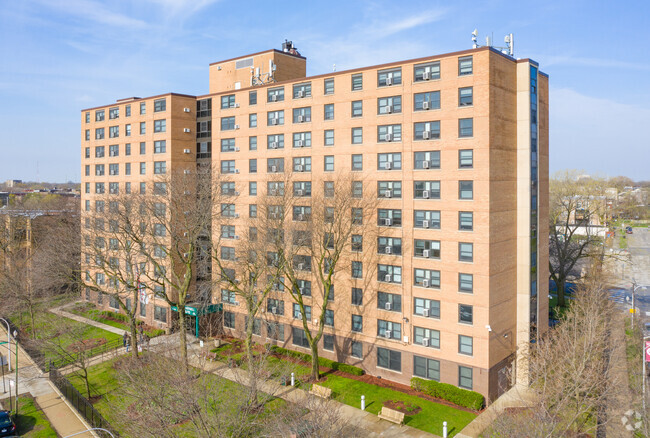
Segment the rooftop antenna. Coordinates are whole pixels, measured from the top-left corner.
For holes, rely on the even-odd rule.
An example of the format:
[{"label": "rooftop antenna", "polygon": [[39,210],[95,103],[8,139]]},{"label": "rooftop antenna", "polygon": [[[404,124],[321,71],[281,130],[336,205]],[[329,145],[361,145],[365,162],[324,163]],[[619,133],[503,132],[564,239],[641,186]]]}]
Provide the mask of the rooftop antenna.
[{"label": "rooftop antenna", "polygon": [[336,72],[336,64],[333,64],[333,72]]},{"label": "rooftop antenna", "polygon": [[[514,55],[514,37],[512,33],[509,34],[504,37],[505,47],[500,47],[492,46],[493,37],[486,36],[486,47],[493,47],[499,50],[504,54],[513,57]],[[476,29],[471,33],[472,39],[472,47],[475,49],[481,47],[478,43],[478,30]]]},{"label": "rooftop antenna", "polygon": [[475,49],[479,47],[478,43],[477,42],[478,31],[479,30],[475,29],[474,30],[471,35],[472,35],[472,41],[474,50]]}]

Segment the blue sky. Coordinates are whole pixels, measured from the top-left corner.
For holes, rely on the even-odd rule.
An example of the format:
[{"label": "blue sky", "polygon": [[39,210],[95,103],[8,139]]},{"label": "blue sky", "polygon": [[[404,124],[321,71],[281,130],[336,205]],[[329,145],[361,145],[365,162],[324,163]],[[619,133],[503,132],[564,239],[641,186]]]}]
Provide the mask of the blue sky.
[{"label": "blue sky", "polygon": [[49,181],[80,180],[80,110],[130,96],[149,96],[171,91],[196,95],[208,93],[208,63],[280,46],[285,38],[292,40],[308,61],[308,75],[326,73],[335,64],[339,70],[461,50],[471,47],[470,31],[478,27],[481,42],[490,33],[498,44],[508,32],[515,35],[515,57],[535,59],[550,77],[550,124],[551,172],[570,167],[605,176],[625,175],[650,181],[650,136],[641,128],[650,124],[650,52],[648,45],[650,6],[646,1],[470,1],[304,1],[264,2],[217,0],[23,0],[3,2],[0,14],[0,178]]}]

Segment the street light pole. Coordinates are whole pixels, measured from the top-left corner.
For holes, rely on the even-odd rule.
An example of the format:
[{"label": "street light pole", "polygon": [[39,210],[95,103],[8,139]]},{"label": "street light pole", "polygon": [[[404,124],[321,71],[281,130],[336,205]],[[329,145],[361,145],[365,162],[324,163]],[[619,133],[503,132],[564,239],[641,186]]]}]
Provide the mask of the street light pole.
[{"label": "street light pole", "polygon": [[650,338],[650,336],[644,336],[643,339],[642,353],[643,367],[643,378],[642,380],[643,384],[642,389],[643,407],[643,411],[645,414],[646,410],[646,355],[646,340]]},{"label": "street light pole", "polygon": [[18,342],[17,337],[18,333],[15,329],[13,333],[14,337],[14,341],[16,345],[16,350],[15,354],[16,360],[16,365],[15,370],[16,374],[15,389],[15,394],[16,414],[16,418],[19,410],[18,405]]},{"label": "street light pole", "polygon": [[86,430],[69,435],[63,438],[69,438],[75,436],[91,431],[102,431],[108,433],[111,437],[115,438],[115,435],[114,437],[113,433],[106,429],[100,428],[92,428]]},{"label": "street light pole", "polygon": [[4,321],[7,327],[7,340],[8,360],[8,371],[10,372],[12,371],[11,367],[11,363],[10,352],[11,354],[10,345],[10,328],[9,324],[7,320],[3,318],[0,318],[0,320]]}]

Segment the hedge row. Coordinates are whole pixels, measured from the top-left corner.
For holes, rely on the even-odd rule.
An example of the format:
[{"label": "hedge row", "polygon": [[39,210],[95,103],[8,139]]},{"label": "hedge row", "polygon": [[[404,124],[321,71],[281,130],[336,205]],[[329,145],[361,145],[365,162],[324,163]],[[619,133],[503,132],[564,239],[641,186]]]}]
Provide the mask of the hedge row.
[{"label": "hedge row", "polygon": [[480,410],[484,404],[484,396],[476,392],[459,388],[453,385],[414,377],[411,380],[411,387],[416,390],[437,398],[445,400],[460,406],[466,407],[475,410]]},{"label": "hedge row", "polygon": [[[94,312],[94,319],[109,318],[120,321],[126,324],[131,324],[127,315],[111,311],[103,310],[102,311]],[[165,329],[153,329],[144,331],[150,338],[153,338],[165,334]],[[136,325],[144,324],[144,322],[137,320]]]},{"label": "hedge row", "polygon": [[[364,370],[354,366],[319,357],[319,365],[325,367],[344,372],[353,375],[360,376],[364,374]],[[296,358],[307,363],[311,363],[312,356],[309,354],[286,349],[276,346],[271,346],[271,350],[275,353]]]}]

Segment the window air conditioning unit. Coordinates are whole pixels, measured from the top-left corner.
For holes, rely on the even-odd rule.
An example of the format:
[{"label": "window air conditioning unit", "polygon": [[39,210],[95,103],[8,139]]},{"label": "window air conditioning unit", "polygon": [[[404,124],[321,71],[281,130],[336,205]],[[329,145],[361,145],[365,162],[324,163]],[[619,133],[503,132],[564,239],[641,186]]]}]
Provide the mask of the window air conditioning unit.
[{"label": "window air conditioning unit", "polygon": [[391,190],[387,190],[384,192],[384,196],[387,198],[391,198],[392,196],[392,192]]},{"label": "window air conditioning unit", "polygon": [[276,102],[277,100],[277,96],[276,94],[272,94],[270,97],[270,99],[272,102]]},{"label": "window air conditioning unit", "polygon": [[384,278],[384,281],[387,282],[392,282],[392,275],[390,274],[386,274]]},{"label": "window air conditioning unit", "polygon": [[240,236],[236,235],[234,237],[235,240],[239,240],[240,238]]},{"label": "window air conditioning unit", "polygon": [[299,165],[296,165],[296,171],[301,172],[303,172],[304,168],[305,167],[301,164],[297,164]]},{"label": "window air conditioning unit", "polygon": [[300,189],[299,189],[297,190],[296,191],[296,195],[299,196],[304,196],[304,190]]},{"label": "window air conditioning unit", "polygon": [[186,154],[190,154],[191,152],[191,150],[189,149],[184,149],[184,153]]},{"label": "window air conditioning unit", "polygon": [[386,135],[385,133],[384,140],[387,142],[391,142],[393,138],[393,135],[391,133],[387,133]]},{"label": "window air conditioning unit", "polygon": [[235,306],[239,306],[240,303],[238,301],[234,301],[233,303]]},{"label": "window air conditioning unit", "polygon": [[277,194],[277,189],[272,188],[271,190],[270,188],[269,194],[272,196],[276,196]]},{"label": "window air conditioning unit", "polygon": [[235,147],[234,150],[235,152],[239,152],[240,150],[240,148],[239,147]]},{"label": "window air conditioning unit", "polygon": [[430,284],[430,281],[427,279],[423,279],[422,282],[422,286],[426,288],[428,288]]},{"label": "window air conditioning unit", "polygon": [[298,140],[297,143],[297,147],[304,147],[304,140]]},{"label": "window air conditioning unit", "polygon": [[[422,163],[422,167],[425,169],[429,169],[430,167],[430,162],[428,161],[423,161]],[[428,134],[427,130],[426,132],[425,130],[425,134]]]},{"label": "window air conditioning unit", "polygon": [[430,108],[430,102],[427,101],[423,101],[422,105],[422,109],[425,110],[429,110]]},{"label": "window air conditioning unit", "polygon": [[387,226],[391,226],[392,224],[392,219],[390,218],[385,218],[384,221],[384,225]]},{"label": "window air conditioning unit", "polygon": [[238,103],[234,103],[229,106],[232,108],[239,108],[240,106],[240,104]]},{"label": "window air conditioning unit", "polygon": [[305,122],[305,116],[301,115],[299,115],[298,118],[298,122],[300,123]]},{"label": "window air conditioning unit", "polygon": [[425,228],[429,228],[430,226],[430,224],[428,220],[423,220],[422,223],[422,227]]},{"label": "window air conditioning unit", "polygon": [[188,107],[184,108],[184,112],[189,113],[190,112],[190,108],[186,108]]},{"label": "window air conditioning unit", "polygon": [[277,314],[277,309],[278,311],[277,307],[272,307],[271,309],[271,313],[273,314]]},{"label": "window air conditioning unit", "polygon": [[301,312],[297,312],[296,317],[296,319],[302,319],[302,314]]},{"label": "window air conditioning unit", "polygon": [[239,218],[239,214],[237,213],[235,213],[233,217],[235,218]]},{"label": "window air conditioning unit", "polygon": [[304,219],[304,214],[298,214],[297,219],[297,220],[302,221],[304,221],[305,217]]},{"label": "window air conditioning unit", "polygon": [[393,112],[393,105],[387,105],[386,108],[386,113],[390,114],[391,113]]},{"label": "window air conditioning unit", "polygon": [[298,97],[300,98],[304,98],[306,94],[304,90],[299,90],[298,93]]},{"label": "window air conditioning unit", "polygon": [[300,270],[304,270],[304,265],[303,263],[299,263],[297,267],[299,271]]},{"label": "window air conditioning unit", "polygon": [[240,173],[239,169],[235,169],[234,172],[235,174],[239,174]]},{"label": "window air conditioning unit", "polygon": [[423,74],[423,80],[430,80],[431,76],[431,73],[428,71],[424,71]]},{"label": "window air conditioning unit", "polygon": [[277,166],[273,165],[271,167],[271,172],[277,172]]},{"label": "window air conditioning unit", "polygon": [[278,147],[278,142],[271,142],[270,144],[270,148],[273,149],[277,149]]},{"label": "window air conditioning unit", "polygon": [[184,257],[186,258],[189,257],[189,253],[184,253],[183,256]]},{"label": "window air conditioning unit", "polygon": [[385,310],[391,310],[392,306],[393,305],[389,302],[388,302],[386,303],[385,304]]},{"label": "window air conditioning unit", "polygon": [[429,342],[430,342],[429,338],[423,338],[422,343],[423,346],[427,347],[429,346]]},{"label": "window air conditioning unit", "polygon": [[429,308],[425,308],[423,309],[422,310],[422,316],[429,317],[430,313],[430,309]]},{"label": "window air conditioning unit", "polygon": [[235,131],[236,130],[240,129],[240,125],[239,124],[235,124],[234,127]]},{"label": "window air conditioning unit", "polygon": [[393,78],[391,77],[387,77],[386,80],[386,85],[389,86],[393,84]]},{"label": "window air conditioning unit", "polygon": [[392,168],[392,164],[391,162],[387,162],[384,164],[384,168],[387,170],[390,170]]},{"label": "window air conditioning unit", "polygon": [[187,169],[185,169],[184,171],[184,175],[185,173],[186,175],[191,173],[191,171]]},{"label": "window air conditioning unit", "polygon": [[422,137],[425,141],[426,140],[430,139],[431,135],[431,132],[427,130],[425,130],[424,132],[423,130]]},{"label": "window air conditioning unit", "polygon": [[188,237],[188,232],[184,232],[183,235],[184,237]]},{"label": "window air conditioning unit", "polygon": [[430,196],[430,192],[428,190],[424,190],[422,196],[424,199],[428,199]]},{"label": "window air conditioning unit", "polygon": [[278,118],[272,118],[271,121],[271,125],[277,125],[278,123]]},{"label": "window air conditioning unit", "polygon": [[423,250],[423,257],[425,258],[429,258],[430,256],[430,250],[425,250],[427,249]]},{"label": "window air conditioning unit", "polygon": [[230,193],[235,196],[239,196],[240,194],[240,192],[236,191]]},{"label": "window air conditioning unit", "polygon": [[387,338],[391,338],[391,336],[392,334],[390,330],[387,330],[384,332],[384,336]]},{"label": "window air conditioning unit", "polygon": [[392,247],[390,246],[386,246],[385,249],[385,254],[391,254],[392,252]]},{"label": "window air conditioning unit", "polygon": [[191,132],[189,128],[184,128],[184,132],[187,133]]}]

